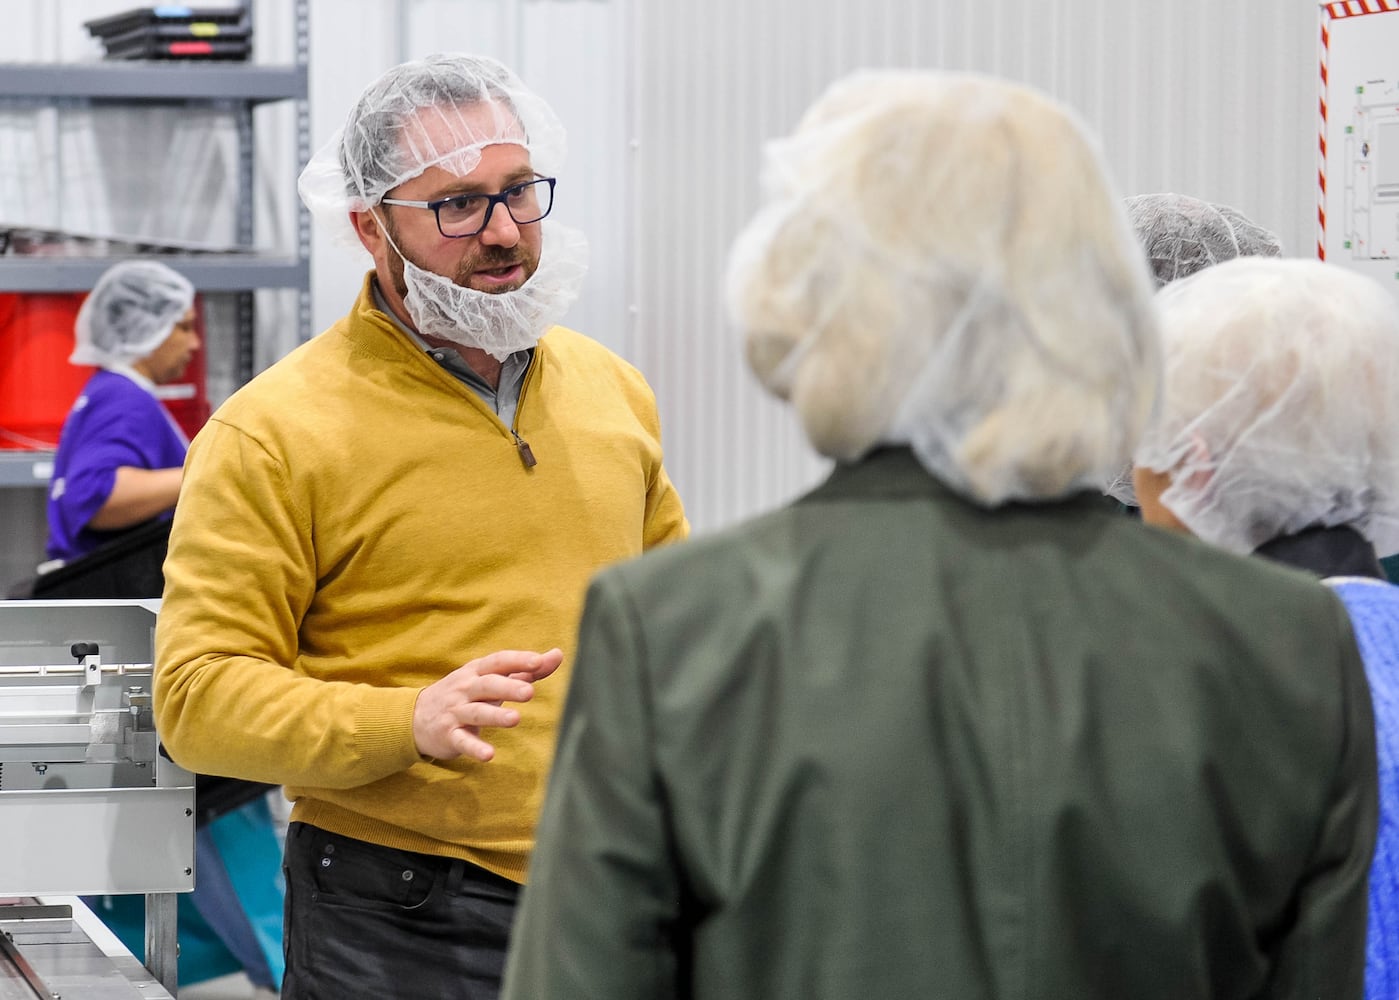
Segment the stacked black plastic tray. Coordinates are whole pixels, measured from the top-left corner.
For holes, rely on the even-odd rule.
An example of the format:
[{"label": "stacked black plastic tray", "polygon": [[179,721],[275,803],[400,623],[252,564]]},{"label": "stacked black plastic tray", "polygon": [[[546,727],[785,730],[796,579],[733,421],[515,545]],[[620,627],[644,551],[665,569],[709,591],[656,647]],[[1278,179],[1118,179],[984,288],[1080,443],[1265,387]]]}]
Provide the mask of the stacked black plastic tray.
[{"label": "stacked black plastic tray", "polygon": [[171,5],[131,9],[122,13],[83,22],[89,33],[103,42],[107,60],[246,60],[251,52],[250,27],[243,7],[195,8]]}]

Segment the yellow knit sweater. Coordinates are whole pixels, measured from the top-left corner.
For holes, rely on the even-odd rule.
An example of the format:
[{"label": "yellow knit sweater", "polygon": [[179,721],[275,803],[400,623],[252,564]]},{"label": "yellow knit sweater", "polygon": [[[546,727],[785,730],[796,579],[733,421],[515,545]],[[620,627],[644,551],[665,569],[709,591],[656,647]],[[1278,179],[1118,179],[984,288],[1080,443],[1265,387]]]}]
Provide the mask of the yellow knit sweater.
[{"label": "yellow knit sweater", "polygon": [[[553,749],[586,582],[597,569],[688,533],[682,507],[662,465],[655,400],[640,373],[595,342],[558,326],[542,337],[522,390],[515,427],[538,461],[527,469],[510,431],[475,394],[415,348],[373,304],[368,279],[351,314],[251,381],[222,406],[192,444],[165,567],[166,590],[157,625],[156,714],[161,739],[176,760],[193,770],[282,784],[294,802],[293,819],[387,846],[464,858],[510,879],[523,880]],[[416,753],[410,724],[417,691],[471,659],[501,649],[564,650],[564,667],[539,684],[516,729],[482,732],[498,749],[492,762],[428,762]]]}]

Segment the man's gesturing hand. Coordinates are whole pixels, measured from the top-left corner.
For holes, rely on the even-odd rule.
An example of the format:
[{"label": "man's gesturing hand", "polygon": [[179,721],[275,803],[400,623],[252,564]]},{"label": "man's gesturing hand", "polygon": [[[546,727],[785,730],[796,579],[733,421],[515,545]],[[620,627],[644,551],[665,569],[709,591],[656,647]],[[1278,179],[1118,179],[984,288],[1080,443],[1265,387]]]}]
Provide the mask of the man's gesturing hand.
[{"label": "man's gesturing hand", "polygon": [[533,697],[533,683],[552,674],[561,664],[562,652],[556,648],[543,653],[509,650],[496,652],[469,662],[421,691],[415,703],[413,719],[413,734],[418,751],[423,756],[443,760],[467,756],[483,762],[492,760],[495,748],[479,736],[483,727],[509,728],[519,724],[519,710],[502,706],[504,702],[527,702]]}]

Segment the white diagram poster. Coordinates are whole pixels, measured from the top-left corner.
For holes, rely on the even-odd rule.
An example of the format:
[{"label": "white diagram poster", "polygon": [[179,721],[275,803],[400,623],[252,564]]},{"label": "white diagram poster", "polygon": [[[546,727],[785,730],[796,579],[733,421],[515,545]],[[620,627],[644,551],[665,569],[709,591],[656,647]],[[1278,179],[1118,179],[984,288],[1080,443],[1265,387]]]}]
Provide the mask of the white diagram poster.
[{"label": "white diagram poster", "polygon": [[1365,273],[1390,285],[1399,297],[1399,0],[1346,0],[1321,4],[1321,43],[1319,168],[1318,257]]}]

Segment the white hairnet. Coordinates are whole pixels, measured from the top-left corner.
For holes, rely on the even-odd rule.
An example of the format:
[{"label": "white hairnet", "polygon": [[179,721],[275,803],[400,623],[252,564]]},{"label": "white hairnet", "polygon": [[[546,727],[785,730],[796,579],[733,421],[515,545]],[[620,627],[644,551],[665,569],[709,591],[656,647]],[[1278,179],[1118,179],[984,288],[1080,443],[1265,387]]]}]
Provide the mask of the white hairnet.
[{"label": "white hairnet", "polygon": [[807,112],[794,135],[767,146],[764,180],[769,202],[738,238],[730,254],[727,288],[731,315],[746,334],[748,361],[765,387],[794,405],[816,450],[839,460],[853,460],[878,443],[909,443],[929,471],[963,494],[990,506],[1012,498],[1047,499],[1089,486],[1101,489],[1127,460],[1153,405],[1160,369],[1149,279],[1117,196],[1086,130],[1065,109],[1030,89],[986,77],[919,71],[863,71],[835,83]]},{"label": "white hairnet", "polygon": [[371,209],[391,190],[435,165],[463,177],[476,167],[483,146],[505,143],[528,148],[534,170],[545,176],[557,176],[566,154],[566,133],[552,109],[505,66],[487,57],[459,54],[438,54],[392,67],[363,91],[343,126],[311,159],[297,181],[300,196],[320,225],[342,242],[359,247],[347,213]]},{"label": "white hairnet", "polygon": [[1197,536],[1243,554],[1274,538],[1316,526],[1350,525],[1363,533],[1383,556],[1399,548],[1399,303],[1375,280],[1320,261],[1240,258],[1167,286],[1158,296],[1165,355],[1165,386],[1160,413],[1135,452],[1136,465],[1172,476],[1160,500]]},{"label": "white hairnet", "polygon": [[152,261],[125,261],[110,267],[100,278],[81,306],[75,324],[76,347],[69,359],[72,364],[82,365],[130,364],[145,357],[161,345],[194,301],[194,288],[188,279],[165,265]]},{"label": "white hairnet", "polygon": [[1213,265],[1242,256],[1279,257],[1282,253],[1281,243],[1276,235],[1253,222],[1235,208],[1175,193],[1135,195],[1126,201],[1128,215],[1159,287]]},{"label": "white hairnet", "polygon": [[[1157,193],[1133,196],[1126,200],[1127,214],[1147,259],[1158,288],[1216,264],[1242,256],[1279,257],[1282,253],[1281,243],[1276,235],[1253,222],[1235,208],[1176,193]],[[1109,486],[1107,492],[1129,506],[1137,506],[1130,462]]]}]

